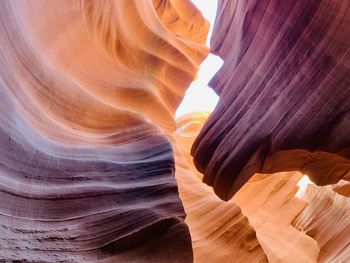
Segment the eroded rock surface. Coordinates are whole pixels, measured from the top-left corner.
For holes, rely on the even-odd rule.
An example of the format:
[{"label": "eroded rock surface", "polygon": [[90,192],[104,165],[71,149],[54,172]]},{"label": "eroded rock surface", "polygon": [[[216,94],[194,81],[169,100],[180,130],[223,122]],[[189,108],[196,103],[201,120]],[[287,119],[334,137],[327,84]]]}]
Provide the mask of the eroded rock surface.
[{"label": "eroded rock surface", "polygon": [[[240,1],[220,0],[211,45],[212,52],[223,58],[224,65],[212,80],[211,85],[220,96],[220,101],[194,143],[192,150],[195,165],[204,175],[204,182],[213,187],[218,195],[228,201],[254,173],[305,170],[312,180],[321,185],[333,184],[343,178],[349,181],[350,159],[349,151],[350,143],[350,26],[350,4],[341,0],[331,1],[326,0],[296,1],[262,0]],[[270,162],[270,158],[281,158],[276,165],[264,169],[265,162]]]},{"label": "eroded rock surface", "polygon": [[174,158],[170,140],[165,136],[175,129],[173,114],[187,87],[194,77],[199,64],[209,51],[204,45],[209,24],[189,1],[70,1],[34,1],[1,1],[0,16],[0,146],[0,260],[7,262],[191,262],[193,257],[190,233],[184,221],[185,213],[179,196],[174,174]]},{"label": "eroded rock surface", "polygon": [[[224,65],[210,83],[221,97],[218,105],[213,113],[202,112],[188,115],[174,122],[174,113],[208,51],[205,45],[209,24],[189,0],[2,0],[0,7],[0,262],[260,262],[307,263],[325,262],[344,263],[350,260],[349,234],[350,100],[350,4],[346,1],[220,0],[211,46],[212,52],[224,58]],[[302,195],[297,194],[297,184],[305,173],[319,186],[309,185]]]}]

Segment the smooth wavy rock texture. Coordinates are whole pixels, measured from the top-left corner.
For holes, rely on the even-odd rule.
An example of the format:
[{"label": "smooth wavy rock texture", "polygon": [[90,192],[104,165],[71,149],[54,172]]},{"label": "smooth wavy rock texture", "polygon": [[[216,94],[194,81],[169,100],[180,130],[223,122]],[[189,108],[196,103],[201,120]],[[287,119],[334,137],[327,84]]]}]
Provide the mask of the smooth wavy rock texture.
[{"label": "smooth wavy rock texture", "polygon": [[[0,262],[161,262],[314,263],[318,262],[345,263],[350,262],[350,216],[349,212],[350,158],[350,26],[350,5],[349,1],[303,0],[290,1],[268,0],[220,0],[211,45],[211,51],[224,59],[224,65],[210,82],[221,98],[213,113],[205,112],[192,113],[174,121],[174,114],[190,84],[196,76],[199,65],[209,52],[205,44],[210,24],[189,0],[0,0]],[[304,191],[298,187],[307,174],[318,186],[309,182]]]},{"label": "smooth wavy rock texture", "polygon": [[348,232],[350,226],[349,203],[345,195],[338,194],[336,190],[345,185],[341,184],[319,187],[308,184],[305,192],[299,186],[306,176],[299,172],[286,172],[271,174],[256,174],[235,194],[234,198],[227,202],[223,201],[216,197],[212,188],[199,183],[203,176],[194,168],[189,152],[191,146],[209,114],[204,112],[186,115],[178,120],[174,146],[176,161],[176,177],[179,184],[180,196],[183,202],[187,216],[185,220],[189,227],[191,235],[195,262],[225,262],[279,262],[288,263],[347,262],[350,254]]},{"label": "smooth wavy rock texture", "polygon": [[335,184],[341,179],[349,181],[350,175],[350,52],[350,5],[348,1],[337,0],[333,1],[324,0],[296,1],[262,0],[237,1],[219,0],[218,12],[211,42],[211,51],[224,59],[224,65],[211,81],[211,85],[220,96],[219,103],[199,134],[191,149],[195,164],[199,171],[204,174],[204,182],[212,187],[221,199],[228,200],[256,173],[261,172],[267,173],[298,170],[308,175],[318,185]]},{"label": "smooth wavy rock texture", "polygon": [[210,114],[206,112],[187,114],[177,121],[177,129],[175,135],[174,149],[176,164],[176,177],[179,184],[179,191],[187,216],[185,220],[190,230],[192,241],[195,262],[215,262],[219,263],[224,262],[254,262],[258,263],[268,262],[266,255],[257,239],[255,231],[248,219],[241,211],[240,207],[235,202],[226,202],[218,198],[211,188],[201,182],[202,175],[196,170],[190,157],[190,147],[203,124]]},{"label": "smooth wavy rock texture", "polygon": [[193,79],[200,63],[208,53],[205,42],[209,24],[189,1],[120,0],[116,1],[63,1],[0,1],[0,81],[0,198],[0,262],[191,262],[193,257],[190,233],[184,221],[185,216],[174,175],[174,158],[170,140],[165,136],[175,129],[173,115],[187,87]]}]

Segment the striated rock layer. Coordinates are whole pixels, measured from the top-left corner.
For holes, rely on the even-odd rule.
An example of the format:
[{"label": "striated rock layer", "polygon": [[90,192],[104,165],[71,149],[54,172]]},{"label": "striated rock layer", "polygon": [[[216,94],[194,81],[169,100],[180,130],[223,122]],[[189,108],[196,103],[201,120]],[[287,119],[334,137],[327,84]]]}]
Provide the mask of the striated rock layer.
[{"label": "striated rock layer", "polygon": [[[2,0],[0,8],[0,262],[260,262],[308,263],[325,262],[346,262],[350,261],[349,230],[350,133],[349,100],[350,4],[346,1],[220,0],[212,41],[212,50],[226,61],[211,83],[221,98],[218,106],[212,114],[204,112],[187,115],[175,122],[174,113],[208,50],[204,45],[209,25],[189,0]],[[306,174],[316,183],[323,186],[308,185],[305,192],[297,193],[299,182],[304,179]]]},{"label": "striated rock layer", "polygon": [[[194,168],[188,151],[208,115],[207,113],[196,113],[184,117],[178,120],[175,149],[177,178],[179,185],[180,196],[183,202],[187,216],[185,221],[189,226],[192,239],[195,262],[224,262],[282,262],[286,263],[347,262],[350,254],[348,227],[350,227],[349,200],[336,192],[344,185],[340,184],[331,186],[319,187],[310,184],[303,186],[307,177],[299,172],[287,172],[271,174],[256,174],[235,194],[234,198],[227,202],[222,201],[215,196],[211,188],[198,182],[203,177]],[[181,148],[181,154],[177,151],[176,144]],[[303,192],[303,187],[307,187],[307,191]]]},{"label": "striated rock layer", "polygon": [[303,211],[294,221],[293,223],[298,230],[305,233],[317,241],[320,251],[318,262],[350,262],[350,202],[345,197],[333,192],[330,186],[322,187],[318,187],[314,185],[308,185],[305,192],[302,193],[302,198],[310,203],[308,205]]},{"label": "striated rock layer", "polygon": [[320,185],[335,184],[341,179],[349,181],[350,175],[350,24],[350,5],[348,1],[337,0],[333,1],[323,0],[297,1],[261,0],[240,1],[220,0],[211,45],[212,52],[223,58],[224,65],[210,83],[220,96],[220,101],[194,143],[192,150],[195,165],[204,175],[204,182],[213,187],[216,193],[224,200],[230,199],[255,172],[273,172],[299,170],[309,175],[314,182]]},{"label": "striated rock layer", "polygon": [[191,146],[195,137],[208,116],[207,112],[186,115],[177,121],[177,129],[175,135],[174,149],[176,164],[176,178],[179,184],[179,191],[187,216],[185,220],[190,230],[195,262],[215,262],[219,263],[224,262],[252,262],[260,263],[267,262],[267,257],[257,238],[255,229],[252,226],[249,219],[243,214],[237,203],[231,202],[226,202],[218,198],[210,187],[201,182],[202,175],[198,173],[194,167],[189,152]]},{"label": "striated rock layer", "polygon": [[194,77],[199,64],[208,53],[204,45],[209,24],[189,1],[153,1],[149,0],[85,1],[16,1],[0,1],[0,158],[0,261],[12,262],[191,262],[193,257],[190,233],[184,221],[185,216],[174,175],[174,159],[171,144],[165,134],[171,134],[175,127],[173,115],[187,87]]}]

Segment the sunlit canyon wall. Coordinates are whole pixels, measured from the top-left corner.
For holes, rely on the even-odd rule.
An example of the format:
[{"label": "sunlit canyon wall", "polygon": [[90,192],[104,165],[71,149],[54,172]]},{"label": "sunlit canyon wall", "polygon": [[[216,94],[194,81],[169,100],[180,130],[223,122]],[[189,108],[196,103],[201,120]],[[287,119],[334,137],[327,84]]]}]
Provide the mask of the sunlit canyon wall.
[{"label": "sunlit canyon wall", "polygon": [[[303,0],[292,1],[262,0],[240,1],[220,0],[211,45],[211,52],[223,58],[224,64],[210,84],[221,97],[213,113],[200,112],[184,116],[175,122],[174,114],[201,63],[209,51],[205,44],[209,24],[191,2],[186,0],[10,0],[0,0],[0,262],[292,262],[350,262],[349,172],[350,162],[350,5],[347,1]],[[297,184],[305,173],[314,182],[296,196]]]}]

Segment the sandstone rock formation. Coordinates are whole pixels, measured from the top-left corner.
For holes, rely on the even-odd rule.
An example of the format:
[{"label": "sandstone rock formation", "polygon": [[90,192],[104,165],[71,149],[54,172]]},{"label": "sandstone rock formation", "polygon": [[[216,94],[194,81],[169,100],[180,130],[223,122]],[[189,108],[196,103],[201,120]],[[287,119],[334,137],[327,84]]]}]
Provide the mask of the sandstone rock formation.
[{"label": "sandstone rock formation", "polygon": [[196,167],[204,174],[204,182],[212,186],[220,197],[226,200],[230,199],[254,173],[301,170],[319,185],[334,184],[343,178],[349,182],[350,176],[350,87],[350,5],[342,0],[331,1],[326,0],[294,1],[264,0],[238,1],[220,0],[211,45],[212,52],[223,58],[224,64],[211,83],[216,92],[221,95],[218,105],[195,141],[192,150]]},{"label": "sandstone rock formation", "polygon": [[350,253],[349,249],[350,245],[350,203],[346,198],[332,191],[331,186],[323,187],[318,187],[314,185],[309,185],[306,190],[302,195],[303,199],[309,202],[308,206],[303,211],[293,222],[297,229],[305,233],[317,241],[320,251],[318,262],[350,262]]},{"label": "sandstone rock formation", "polygon": [[31,262],[163,262],[189,262],[193,258],[190,234],[183,220],[185,216],[174,175],[174,159],[171,145],[166,136],[175,129],[174,112],[181,100],[186,88],[194,77],[199,64],[209,51],[204,45],[209,24],[189,1],[59,1],[20,1],[1,1],[0,18],[0,76],[0,133],[0,197],[0,260]]},{"label": "sandstone rock formation", "polygon": [[242,214],[239,206],[233,202],[226,202],[219,199],[215,194],[211,188],[201,182],[201,176],[195,169],[189,154],[189,147],[208,116],[208,113],[194,113],[183,117],[177,121],[177,129],[175,135],[176,141],[173,143],[176,163],[176,177],[179,184],[179,191],[187,216],[185,220],[190,230],[192,241],[195,262],[234,262],[267,262],[267,258],[256,237],[256,234],[247,217]]},{"label": "sandstone rock formation", "polygon": [[298,188],[296,185],[303,175],[294,171],[294,173],[257,174],[250,179],[240,190],[233,199],[241,208],[243,213],[248,217],[257,234],[257,237],[267,256],[270,262],[288,262],[292,263],[317,262],[319,251],[317,242],[301,231],[300,232],[292,226],[293,219],[301,213],[308,204],[303,200],[295,197]]},{"label": "sandstone rock formation", "polygon": [[[209,24],[189,0],[0,0],[0,262],[278,262],[309,263],[322,262],[345,263],[350,261],[350,217],[349,213],[350,177],[350,5],[347,1],[307,0],[286,1],[270,0],[220,0],[210,50],[224,59],[224,65],[212,80],[211,85],[220,96],[220,101],[213,113],[203,112],[190,114],[175,121],[174,114],[199,66],[209,51],[205,45]],[[310,185],[297,196],[298,183],[306,173],[316,185]]]}]

